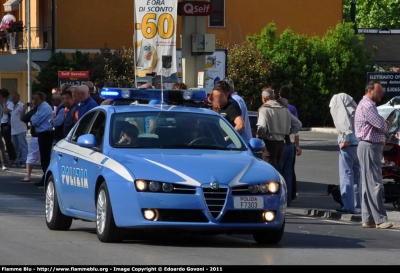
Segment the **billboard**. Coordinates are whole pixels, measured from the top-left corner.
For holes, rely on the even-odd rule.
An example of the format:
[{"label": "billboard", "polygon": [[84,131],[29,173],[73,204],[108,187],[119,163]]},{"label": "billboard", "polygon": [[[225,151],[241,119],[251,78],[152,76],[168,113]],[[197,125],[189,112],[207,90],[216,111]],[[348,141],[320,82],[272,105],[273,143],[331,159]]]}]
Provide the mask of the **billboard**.
[{"label": "billboard", "polygon": [[58,87],[60,88],[62,84],[67,83],[70,85],[79,85],[83,84],[87,81],[89,81],[89,71],[58,71]]}]

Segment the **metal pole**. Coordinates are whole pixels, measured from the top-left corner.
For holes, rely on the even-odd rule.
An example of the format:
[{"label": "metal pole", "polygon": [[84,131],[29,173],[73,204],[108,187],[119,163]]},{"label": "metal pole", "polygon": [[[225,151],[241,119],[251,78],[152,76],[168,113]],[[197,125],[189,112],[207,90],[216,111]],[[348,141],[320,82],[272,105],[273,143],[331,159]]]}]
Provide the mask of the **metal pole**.
[{"label": "metal pole", "polygon": [[137,59],[136,48],[137,35],[136,24],[136,13],[135,0],[133,0],[134,4],[134,17],[133,15],[134,21],[134,30],[133,41],[134,59],[134,72],[135,88],[138,88],[137,81],[137,76],[136,72],[137,62],[136,57]]},{"label": "metal pole", "polygon": [[27,26],[28,36],[27,40],[28,45],[27,54],[28,74],[28,100],[29,102],[32,98],[32,82],[31,77],[32,73],[31,62],[31,31],[30,12],[31,12],[30,5],[30,0],[27,0]]}]

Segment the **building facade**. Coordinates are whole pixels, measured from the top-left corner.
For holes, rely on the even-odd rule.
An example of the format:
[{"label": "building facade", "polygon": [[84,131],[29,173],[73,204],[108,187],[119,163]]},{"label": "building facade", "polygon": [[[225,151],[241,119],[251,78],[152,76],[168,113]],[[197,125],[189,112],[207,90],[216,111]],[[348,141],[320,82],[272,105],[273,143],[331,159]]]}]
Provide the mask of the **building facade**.
[{"label": "building facade", "polygon": [[[59,52],[72,53],[78,50],[91,53],[95,53],[105,46],[114,50],[122,46],[133,47],[134,19],[134,0],[30,0],[31,6],[31,40],[33,76],[40,70],[40,66],[50,57],[52,52]],[[207,33],[215,34],[217,39],[227,43],[240,43],[244,41],[247,35],[261,32],[262,28],[272,21],[276,23],[279,34],[289,26],[295,33],[323,36],[327,30],[342,21],[343,0],[215,0],[210,0],[213,6],[213,14],[207,18]],[[18,35],[17,50],[16,54],[11,54],[7,51],[0,51],[0,85],[21,94],[23,100],[27,102],[27,56],[26,52],[27,44],[27,27]],[[25,26],[27,21],[26,0],[13,0],[15,10],[11,12]],[[177,47],[181,46],[180,34],[182,27],[182,18],[178,15],[177,22]],[[8,0],[0,0],[0,11],[2,15],[4,10],[3,4]]]}]

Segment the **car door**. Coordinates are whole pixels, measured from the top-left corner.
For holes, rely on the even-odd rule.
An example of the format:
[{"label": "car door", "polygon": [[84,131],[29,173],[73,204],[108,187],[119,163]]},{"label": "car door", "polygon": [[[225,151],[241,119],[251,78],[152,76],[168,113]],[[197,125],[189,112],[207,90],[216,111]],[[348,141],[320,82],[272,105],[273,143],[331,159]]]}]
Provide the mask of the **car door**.
[{"label": "car door", "polygon": [[65,207],[71,209],[76,209],[76,205],[75,192],[81,187],[85,186],[84,180],[85,174],[85,170],[81,165],[82,160],[80,160],[82,153],[83,148],[77,145],[77,139],[82,135],[87,134],[90,128],[93,119],[96,113],[92,112],[84,116],[78,123],[72,135],[71,140],[63,145],[64,151],[66,151],[62,153],[61,161],[62,169],[61,173],[62,173],[64,191],[63,195],[67,194],[68,206]]},{"label": "car door", "polygon": [[84,148],[80,147],[83,156],[79,158],[79,166],[83,175],[83,187],[79,187],[74,191],[77,210],[84,212],[95,213],[95,198],[94,189],[97,178],[102,169],[101,164],[106,157],[103,154],[103,150],[106,121],[106,112],[99,110],[95,113],[94,119],[89,128],[87,134],[93,134],[96,138],[96,142],[97,144],[95,148]]}]

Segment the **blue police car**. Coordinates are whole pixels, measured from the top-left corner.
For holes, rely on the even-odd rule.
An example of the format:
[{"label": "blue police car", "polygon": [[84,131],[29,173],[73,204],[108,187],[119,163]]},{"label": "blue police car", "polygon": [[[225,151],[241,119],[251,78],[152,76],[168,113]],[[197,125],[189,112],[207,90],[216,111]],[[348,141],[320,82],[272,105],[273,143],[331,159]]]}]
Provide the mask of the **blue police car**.
[{"label": "blue police car", "polygon": [[[196,90],[169,90],[117,89],[101,90],[102,97],[114,99],[114,104],[95,108],[82,117],[65,139],[57,143],[53,148],[50,165],[46,173],[45,192],[45,217],[48,228],[52,230],[68,230],[75,219],[95,222],[98,239],[103,242],[115,242],[123,240],[124,230],[202,232],[217,234],[252,234],[256,242],[263,244],[276,244],[281,240],[285,225],[286,199],[286,185],[284,180],[272,166],[254,156],[254,152],[259,152],[265,147],[260,139],[252,139],[248,145],[227,121],[220,115],[208,109],[190,106],[206,99],[206,92]],[[163,100],[168,104],[139,104],[141,100]]]}]

